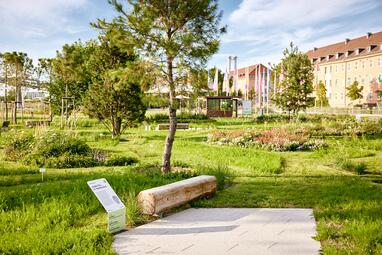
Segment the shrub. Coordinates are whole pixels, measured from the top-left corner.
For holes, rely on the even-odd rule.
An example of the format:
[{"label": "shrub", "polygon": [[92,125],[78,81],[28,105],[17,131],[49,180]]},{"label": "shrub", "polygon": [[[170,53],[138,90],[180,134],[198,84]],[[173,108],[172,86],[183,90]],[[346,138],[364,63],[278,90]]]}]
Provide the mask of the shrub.
[{"label": "shrub", "polygon": [[7,159],[8,159],[12,161],[16,161],[20,159],[32,151],[33,147],[33,144],[34,140],[33,135],[29,134],[22,133],[16,136],[10,140],[10,142],[5,146],[4,151]]},{"label": "shrub", "polygon": [[51,157],[47,158],[44,162],[45,167],[58,168],[66,168],[87,167],[93,167],[98,165],[99,163],[91,156],[80,155],[76,154],[65,153],[57,157]]},{"label": "shrub", "polygon": [[[211,122],[215,120],[210,119],[207,115],[203,114],[202,114],[182,113],[177,115],[177,119],[178,123],[194,123],[207,122]],[[154,123],[152,122],[159,123],[165,123],[169,122],[169,117],[167,114],[159,113],[145,118],[148,123]]]},{"label": "shrub", "polygon": [[131,165],[138,162],[138,160],[134,158],[125,156],[120,156],[114,155],[105,161],[104,165],[107,166],[124,166]]},{"label": "shrub", "polygon": [[121,166],[130,165],[137,162],[137,160],[129,157],[113,156],[108,159],[105,151],[97,149],[92,150],[85,142],[70,135],[63,133],[51,132],[43,132],[37,135],[22,134],[13,139],[6,147],[6,156],[8,160],[16,161],[18,160],[28,165],[47,166],[45,167],[60,168],[91,167],[105,164],[107,166]]}]

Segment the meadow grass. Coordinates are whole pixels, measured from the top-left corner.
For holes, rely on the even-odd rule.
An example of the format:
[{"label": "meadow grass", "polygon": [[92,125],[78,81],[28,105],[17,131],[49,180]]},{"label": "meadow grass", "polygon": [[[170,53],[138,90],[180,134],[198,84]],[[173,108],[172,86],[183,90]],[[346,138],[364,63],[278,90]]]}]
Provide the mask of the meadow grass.
[{"label": "meadow grass", "polygon": [[[173,173],[163,176],[158,172],[167,131],[145,131],[143,126],[129,130],[118,140],[113,140],[104,126],[97,121],[81,117],[76,129],[64,130],[86,141],[91,147],[105,150],[109,153],[122,156],[130,156],[138,159],[139,163],[132,166],[122,167],[105,167],[62,169],[48,169],[43,183],[37,168],[14,162],[5,161],[4,155],[0,152],[0,254],[112,254],[112,236],[106,232],[106,214],[95,197],[87,186],[86,181],[101,178],[106,178],[127,207],[126,219],[129,228],[154,219],[140,214],[135,199],[139,191],[179,180],[200,174],[209,174],[217,176],[219,190],[211,200],[202,199],[191,202],[194,207],[296,207],[313,208],[318,227],[316,239],[321,241],[323,254],[381,254],[382,202],[382,185],[377,182],[382,180],[382,137],[378,135],[358,137],[325,137],[328,148],[307,152],[277,152],[258,149],[214,145],[207,143],[207,135],[214,129],[234,130],[239,129],[267,129],[280,126],[292,128],[298,128],[302,123],[264,123],[258,124],[252,119],[247,118],[229,119],[217,119],[211,123],[205,122],[191,125],[201,130],[177,131],[172,157],[175,167],[186,168],[186,172]],[[0,149],[16,132],[34,132],[20,127],[18,130],[2,134],[0,138]],[[338,162],[345,162],[352,166],[364,165],[365,171],[360,175],[351,167],[345,167]],[[55,123],[50,129],[58,129]]]}]

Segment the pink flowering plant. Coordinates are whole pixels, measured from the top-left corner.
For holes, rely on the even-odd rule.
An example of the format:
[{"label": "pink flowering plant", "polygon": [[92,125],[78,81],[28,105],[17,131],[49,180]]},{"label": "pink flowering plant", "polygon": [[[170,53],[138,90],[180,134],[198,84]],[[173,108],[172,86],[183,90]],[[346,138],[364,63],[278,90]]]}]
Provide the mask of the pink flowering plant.
[{"label": "pink flowering plant", "polygon": [[259,131],[252,130],[230,131],[225,131],[217,130],[209,134],[208,138],[208,142],[220,145],[231,145],[243,147],[255,147],[275,151],[288,151],[311,150],[319,149],[327,146],[323,140],[319,139],[311,139],[309,135],[306,134],[303,129],[298,129],[294,131],[283,128],[272,128],[274,129]]}]

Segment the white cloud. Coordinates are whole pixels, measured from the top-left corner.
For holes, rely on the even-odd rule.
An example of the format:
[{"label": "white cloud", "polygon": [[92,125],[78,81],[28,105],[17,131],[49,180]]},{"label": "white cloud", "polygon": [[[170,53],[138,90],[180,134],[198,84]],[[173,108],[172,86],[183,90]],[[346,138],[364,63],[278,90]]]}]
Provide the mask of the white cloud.
[{"label": "white cloud", "polygon": [[43,20],[50,17],[59,15],[69,9],[78,8],[83,7],[89,0],[16,0],[12,1],[2,0],[0,2],[0,16],[5,17],[11,17],[28,19],[32,19]]},{"label": "white cloud", "polygon": [[[228,61],[220,57],[224,55],[237,55],[239,60],[239,66],[243,66],[258,63],[278,62],[282,55],[283,50],[293,41],[302,51],[306,51],[315,46],[319,47],[341,41],[348,37],[352,38],[360,36],[369,31],[373,32],[381,30],[382,23],[375,14],[375,10],[382,10],[382,2],[378,0],[243,0],[240,4],[228,17],[228,32],[222,39],[221,54],[218,58],[214,57],[210,63],[224,65]],[[374,15],[369,14],[374,11]],[[356,18],[358,22],[353,22]]]},{"label": "white cloud", "polygon": [[237,9],[230,15],[229,19],[234,25],[254,28],[261,28],[265,26],[269,27],[273,26],[288,27],[310,24],[350,14],[354,15],[358,13],[361,13],[374,8],[379,5],[376,1],[366,0],[290,0],[243,0],[238,9]]},{"label": "white cloud", "polygon": [[67,12],[79,9],[83,9],[88,4],[88,0],[22,0],[12,1],[0,0],[0,33],[9,37],[17,36],[23,38],[37,38],[42,37],[59,32],[64,32],[70,28],[70,24],[72,21],[66,17]]}]

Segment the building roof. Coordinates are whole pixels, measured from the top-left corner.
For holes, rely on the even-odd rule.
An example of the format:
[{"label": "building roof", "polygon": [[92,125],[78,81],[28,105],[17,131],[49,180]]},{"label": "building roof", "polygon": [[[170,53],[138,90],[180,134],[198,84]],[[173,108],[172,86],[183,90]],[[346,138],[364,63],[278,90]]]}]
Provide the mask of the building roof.
[{"label": "building roof", "polygon": [[[248,73],[250,74],[256,70],[257,70],[258,66],[261,66],[261,68],[265,68],[267,67],[262,64],[254,64],[256,65],[251,65],[247,67],[241,68],[238,69],[238,75],[240,76],[245,75],[246,70],[248,67]],[[234,75],[235,74],[234,70],[230,72],[230,75]]]},{"label": "building roof", "polygon": [[344,41],[319,48],[315,48],[307,52],[308,57],[313,60],[313,63],[334,61],[347,59],[360,56],[365,55],[371,54],[377,52],[382,52],[382,31],[375,33],[368,33],[364,36],[352,39],[345,39]]}]

